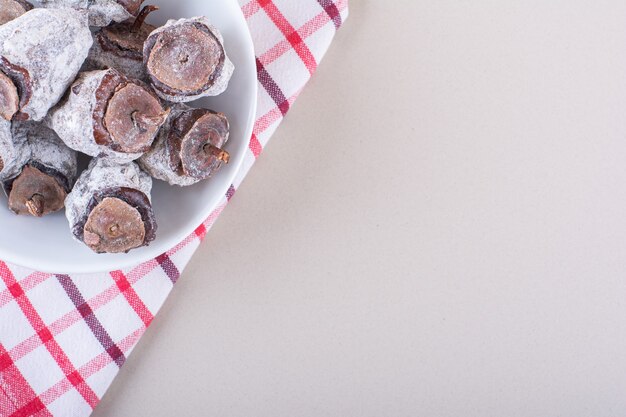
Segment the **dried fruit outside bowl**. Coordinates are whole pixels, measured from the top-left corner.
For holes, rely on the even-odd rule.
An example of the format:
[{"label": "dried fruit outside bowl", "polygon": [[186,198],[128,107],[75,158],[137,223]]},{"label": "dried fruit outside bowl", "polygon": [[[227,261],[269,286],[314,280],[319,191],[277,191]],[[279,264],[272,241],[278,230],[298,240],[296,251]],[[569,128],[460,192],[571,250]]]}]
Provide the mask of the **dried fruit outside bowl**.
[{"label": "dried fruit outside bowl", "polygon": [[102,272],[128,268],[152,259],[176,246],[188,236],[215,210],[232,183],[243,161],[251,135],[256,112],[257,92],[256,66],[252,41],[245,19],[236,0],[189,0],[182,2],[174,0],[154,0],[146,3],[159,5],[161,10],[152,14],[147,21],[160,25],[168,20],[205,15],[224,35],[226,51],[236,67],[228,88],[222,95],[201,100],[192,104],[225,113],[229,119],[231,127],[230,139],[224,148],[231,154],[230,162],[208,181],[186,188],[174,187],[160,181],[155,181],[153,191],[153,205],[159,226],[156,240],[147,247],[134,250],[126,254],[95,254],[88,248],[72,239],[68,224],[63,211],[40,219],[15,215],[9,211],[5,197],[0,195],[0,260],[45,272],[76,274]]}]

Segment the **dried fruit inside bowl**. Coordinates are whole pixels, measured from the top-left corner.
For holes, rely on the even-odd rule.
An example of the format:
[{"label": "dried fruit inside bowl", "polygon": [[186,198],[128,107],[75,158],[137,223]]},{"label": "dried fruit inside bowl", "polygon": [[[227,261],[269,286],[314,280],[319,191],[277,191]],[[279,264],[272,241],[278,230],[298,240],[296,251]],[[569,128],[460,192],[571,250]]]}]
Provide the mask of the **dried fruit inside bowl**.
[{"label": "dried fruit inside bowl", "polygon": [[169,101],[179,103],[192,101],[202,97],[218,95],[225,91],[234,70],[234,66],[228,57],[224,48],[222,35],[204,16],[190,19],[171,20],[164,26],[153,31],[146,40],[144,47],[144,61],[150,81],[157,94],[162,98]]},{"label": "dried fruit inside bowl", "polygon": [[155,239],[157,226],[150,199],[152,179],[134,163],[120,164],[104,159],[97,158],[92,160],[87,170],[83,172],[66,200],[66,213],[74,238],[98,253],[115,253],[126,252],[137,247],[146,246]]},{"label": "dried fruit inside bowl", "polygon": [[143,169],[155,178],[163,180],[173,185],[188,186],[209,178],[231,159],[229,153],[223,149],[229,137],[229,122],[224,114],[205,109],[197,109],[181,104],[173,107],[170,115],[154,144],[153,148],[140,158],[138,162]]},{"label": "dried fruit inside bowl", "polygon": [[118,23],[100,29],[94,35],[94,43],[84,68],[88,70],[99,70],[109,68],[114,68],[127,77],[142,80],[148,80],[143,60],[143,45],[149,34],[157,28],[145,22],[148,15],[159,8],[155,6],[145,6],[141,12],[135,20]]},{"label": "dried fruit inside bowl", "polygon": [[9,208],[16,214],[40,217],[61,210],[64,206],[64,200],[74,184],[77,174],[77,154],[63,143],[54,132],[39,122],[14,122],[12,130],[12,139],[14,146],[21,148],[21,154],[26,156],[20,160],[20,165],[16,166],[15,174],[4,180],[4,187],[9,199]]},{"label": "dried fruit inside bowl", "polygon": [[129,79],[114,69],[81,73],[70,89],[65,100],[53,109],[48,116],[47,122],[57,133],[66,144],[73,149],[94,157],[105,157],[119,163],[129,162],[138,158],[150,148],[160,128],[165,121],[169,113],[150,89],[139,80]]}]

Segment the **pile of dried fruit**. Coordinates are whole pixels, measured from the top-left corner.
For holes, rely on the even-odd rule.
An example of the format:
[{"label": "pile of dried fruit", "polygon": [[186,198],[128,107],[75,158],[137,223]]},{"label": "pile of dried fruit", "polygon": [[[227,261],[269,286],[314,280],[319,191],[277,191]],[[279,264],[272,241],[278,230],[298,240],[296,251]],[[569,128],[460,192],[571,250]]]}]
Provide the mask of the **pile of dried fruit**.
[{"label": "pile of dried fruit", "polygon": [[[141,7],[144,0],[40,0],[41,7],[35,7],[26,0],[0,0],[0,180],[8,197],[8,207],[17,214],[41,217],[65,208],[73,237],[98,253],[122,253],[148,244],[155,239],[157,226],[151,203],[152,177],[179,186],[188,186],[207,179],[229,160],[229,155],[223,148],[229,136],[229,123],[224,114],[207,109],[192,108],[184,104],[202,97],[219,95],[226,90],[234,68],[224,49],[222,34],[204,17],[173,20],[158,28],[145,23],[146,16],[159,8],[152,6]],[[77,152],[93,157],[86,171],[79,175],[77,168]]]}]

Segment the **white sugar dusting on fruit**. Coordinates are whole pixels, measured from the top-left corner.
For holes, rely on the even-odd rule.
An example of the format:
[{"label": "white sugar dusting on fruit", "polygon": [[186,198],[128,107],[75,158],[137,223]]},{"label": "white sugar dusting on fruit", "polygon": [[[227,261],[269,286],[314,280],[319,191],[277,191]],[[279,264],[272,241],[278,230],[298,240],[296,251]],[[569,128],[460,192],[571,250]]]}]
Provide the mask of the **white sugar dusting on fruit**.
[{"label": "white sugar dusting on fruit", "polygon": [[[175,35],[180,33],[182,27],[197,24],[204,27],[217,38],[224,52],[225,57],[222,70],[220,74],[209,87],[202,89],[198,94],[171,94],[161,89],[157,85],[153,85],[154,89],[160,97],[171,102],[178,103],[193,101],[206,96],[215,96],[224,92],[227,88],[235,68],[228,56],[227,52],[224,46],[224,40],[222,35],[216,27],[212,25],[207,17],[202,16],[186,19],[170,20],[163,26],[157,29],[151,33],[144,47],[144,63],[148,63],[154,45],[150,48],[151,42],[149,41],[157,39],[160,34],[166,31],[171,32]],[[175,48],[171,53],[175,56],[187,59],[197,65],[204,66],[208,65],[212,57],[204,56],[194,56],[194,50],[184,47],[185,42],[177,42]]]},{"label": "white sugar dusting on fruit", "polygon": [[90,163],[88,169],[81,174],[72,191],[67,197],[65,202],[66,208],[66,216],[72,229],[85,217],[88,206],[93,196],[99,191],[114,188],[122,187],[134,189],[142,192],[151,201],[152,178],[140,169],[138,165],[132,162],[125,164],[119,164],[109,160],[101,158],[95,158]]},{"label": "white sugar dusting on fruit", "polygon": [[[149,173],[152,177],[166,182],[170,184],[183,187],[192,185],[202,181],[202,178],[181,174],[171,167],[171,148],[167,143],[169,137],[175,120],[184,113],[194,109],[184,104],[177,104],[172,107],[169,118],[163,126],[153,145],[152,149],[145,153],[137,162],[143,170]],[[228,140],[228,134],[227,132],[219,146],[223,146]],[[189,132],[184,133],[189,134]]]},{"label": "white sugar dusting on fruit", "polygon": [[83,70],[89,71],[94,70],[100,70],[108,68],[114,68],[127,77],[143,81],[147,81],[147,75],[142,60],[133,59],[128,57],[117,56],[110,52],[103,50],[99,41],[96,36],[94,39],[94,44],[84,65]]},{"label": "white sugar dusting on fruit", "polygon": [[32,94],[28,103],[20,111],[27,114],[30,120],[40,121],[45,117],[49,109],[59,101],[68,87],[73,81],[87,56],[92,43],[92,39],[85,13],[69,9],[58,10],[34,9],[0,27],[0,56],[14,66],[21,67],[28,72],[31,83]]},{"label": "white sugar dusting on fruit", "polygon": [[76,152],[67,147],[54,131],[50,129],[41,123],[33,122],[14,122],[13,133],[15,140],[20,142],[26,142],[30,150],[30,155],[29,161],[33,161],[47,167],[55,170],[68,179],[70,188],[77,177],[77,157]]},{"label": "white sugar dusting on fruit", "polygon": [[95,143],[93,116],[97,103],[96,93],[106,76],[116,72],[112,69],[96,71],[82,73],[72,86],[65,102],[61,103],[51,111],[46,121],[49,126],[56,131],[60,138],[71,148],[94,157],[106,157],[117,163],[123,163],[132,161],[140,157],[143,153],[126,153],[114,151],[109,147]]},{"label": "white sugar dusting on fruit", "polygon": [[5,181],[13,178],[19,174],[23,166],[27,163],[30,158],[30,150],[24,137],[20,137],[14,138],[11,129],[11,122],[5,120],[0,118],[0,158],[4,166],[0,173],[0,181]]},{"label": "white sugar dusting on fruit", "polygon": [[112,22],[121,22],[134,17],[120,3],[115,0],[40,0],[41,6],[47,8],[54,8],[58,9],[71,8],[78,10],[88,11],[89,15],[89,26],[103,27],[108,25]]},{"label": "white sugar dusting on fruit", "polygon": [[184,112],[192,108],[183,104],[177,104],[172,107],[170,115],[158,135],[151,150],[146,153],[137,161],[141,168],[147,172],[153,177],[160,180],[165,181],[172,185],[185,186],[191,186],[199,181],[190,177],[180,175],[170,168],[170,155],[168,151],[166,143],[168,138],[173,120],[177,118]]}]

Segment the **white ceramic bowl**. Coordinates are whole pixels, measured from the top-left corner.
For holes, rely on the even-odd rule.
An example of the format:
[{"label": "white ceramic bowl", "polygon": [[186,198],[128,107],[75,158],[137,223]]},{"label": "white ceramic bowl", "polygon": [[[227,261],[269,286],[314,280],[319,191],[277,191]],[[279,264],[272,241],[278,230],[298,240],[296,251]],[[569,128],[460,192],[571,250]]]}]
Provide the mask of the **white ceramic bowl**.
[{"label": "white ceramic bowl", "polygon": [[14,215],[8,210],[5,195],[0,194],[0,260],[46,272],[61,273],[88,273],[108,271],[130,267],[158,256],[178,244],[198,227],[216,207],[227,191],[242,163],[252,131],[256,111],[257,93],[256,69],[253,45],[245,19],[236,0],[154,0],[147,3],[159,5],[161,10],[152,14],[148,21],[159,25],[170,19],[206,15],[224,36],[226,51],[236,68],[228,89],[223,95],[201,100],[197,104],[226,113],[231,123],[230,139],[225,148],[231,155],[230,164],[222,168],[213,178],[194,186],[186,188],[173,187],[159,181],[154,182],[153,195],[153,205],[158,223],[157,238],[150,246],[134,250],[126,254],[95,254],[82,244],[72,239],[63,211],[40,219]]}]

